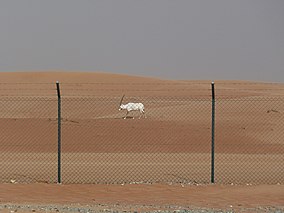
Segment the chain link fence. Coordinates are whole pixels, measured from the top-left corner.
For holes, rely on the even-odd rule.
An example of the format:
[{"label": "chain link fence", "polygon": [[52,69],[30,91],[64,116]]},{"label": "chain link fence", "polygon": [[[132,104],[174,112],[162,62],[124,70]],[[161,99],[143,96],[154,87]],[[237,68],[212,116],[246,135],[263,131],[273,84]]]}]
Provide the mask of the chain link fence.
[{"label": "chain link fence", "polygon": [[67,97],[62,99],[63,122],[62,127],[63,140],[62,145],[64,151],[62,162],[63,172],[63,180],[70,182],[82,182],[82,174],[84,174],[83,182],[97,182],[109,183],[118,182],[155,182],[159,181],[190,182],[196,180],[206,182],[210,172],[210,164],[206,163],[210,160],[210,100],[196,100],[188,99],[148,97],[129,97],[125,99],[126,103],[134,99],[139,99],[145,106],[146,118],[139,119],[140,113],[136,111],[130,112],[124,120],[125,111],[119,112],[120,97],[82,98]]},{"label": "chain link fence", "polygon": [[57,110],[57,102],[56,98],[46,97],[1,97],[0,100],[0,155],[0,181],[3,182],[42,182],[56,182],[57,172]]},{"label": "chain link fence", "polygon": [[[62,84],[60,101],[61,117],[60,128],[58,117],[58,100],[55,84],[45,84],[42,90],[35,89],[42,84],[20,85],[19,91],[8,92],[16,85],[0,85],[0,124],[0,182],[41,182],[54,183],[58,182],[69,183],[148,183],[161,182],[184,183],[211,183],[213,170],[215,183],[284,183],[284,140],[284,85],[264,84],[254,84],[240,85],[242,89],[230,84],[216,83],[215,112],[215,119],[212,119],[212,92],[210,83],[191,83],[183,82],[182,85],[176,83],[155,85],[144,84],[136,85],[128,83],[122,84]],[[121,96],[126,93],[123,104],[130,102],[142,102],[145,107],[146,118],[139,119],[139,111],[131,111],[124,120],[126,110],[119,111]],[[212,165],[212,136],[215,136],[215,146]],[[212,132],[212,121],[215,125],[215,132]],[[58,153],[59,142],[62,151]],[[36,90],[39,94],[32,94]]]},{"label": "chain link fence", "polygon": [[248,183],[283,183],[284,159],[284,99],[277,97],[246,97],[242,98],[237,98],[218,100],[216,104],[216,145],[215,149],[216,153],[215,169],[217,182]]}]

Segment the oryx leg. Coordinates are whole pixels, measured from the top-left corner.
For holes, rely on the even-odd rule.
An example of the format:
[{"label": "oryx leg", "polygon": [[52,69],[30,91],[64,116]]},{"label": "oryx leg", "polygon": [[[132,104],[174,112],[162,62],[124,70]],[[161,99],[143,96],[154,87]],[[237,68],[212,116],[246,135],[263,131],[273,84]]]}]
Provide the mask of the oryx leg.
[{"label": "oryx leg", "polygon": [[126,114],[124,118],[125,120],[129,112],[127,109]]},{"label": "oryx leg", "polygon": [[140,110],[140,115],[139,119],[143,116],[145,119],[146,117],[144,110]]},{"label": "oryx leg", "polygon": [[143,109],[143,114],[144,118],[147,118],[146,115],[145,111]]}]

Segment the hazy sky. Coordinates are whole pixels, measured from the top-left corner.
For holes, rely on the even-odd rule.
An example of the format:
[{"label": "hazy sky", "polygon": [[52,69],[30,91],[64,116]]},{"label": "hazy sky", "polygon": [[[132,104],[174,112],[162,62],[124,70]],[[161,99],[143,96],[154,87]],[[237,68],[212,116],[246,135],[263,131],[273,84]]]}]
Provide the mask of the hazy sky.
[{"label": "hazy sky", "polygon": [[58,70],[105,71],[109,72],[177,79],[235,79],[284,82],[284,0],[0,0],[0,71],[45,70]]}]

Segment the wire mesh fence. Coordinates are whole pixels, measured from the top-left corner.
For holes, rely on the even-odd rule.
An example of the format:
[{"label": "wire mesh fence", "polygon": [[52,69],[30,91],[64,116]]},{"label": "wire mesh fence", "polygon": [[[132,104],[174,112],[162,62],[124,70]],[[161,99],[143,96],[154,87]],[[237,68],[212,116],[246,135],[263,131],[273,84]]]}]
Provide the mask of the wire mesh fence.
[{"label": "wire mesh fence", "polygon": [[[42,182],[53,183],[58,182],[59,171],[63,183],[126,183],[141,182],[145,183],[162,182],[185,183],[209,183],[212,179],[212,168],[215,173],[214,179],[216,183],[284,183],[284,140],[284,87],[280,84],[236,84],[216,83],[215,132],[212,132],[212,96],[210,83],[175,83],[168,84],[132,84],[128,83],[118,84],[105,83],[87,84],[62,84],[60,102],[61,116],[60,131],[58,131],[58,100],[55,84],[44,84],[42,91],[35,88],[42,84],[21,84],[18,94],[16,88],[9,92],[13,85],[0,85],[0,108],[0,139],[1,143],[0,170],[0,182]],[[141,102],[145,107],[145,117],[140,117],[139,110],[126,114],[126,110],[119,111],[121,96],[126,93],[122,103]],[[212,167],[212,134],[215,138],[214,167]],[[58,153],[58,132],[60,132],[61,152]]]},{"label": "wire mesh fence", "polygon": [[210,172],[210,164],[205,163],[210,160],[210,117],[205,112],[210,113],[210,100],[170,99],[151,97],[127,97],[125,103],[135,98],[144,103],[146,118],[139,119],[140,115],[139,111],[131,111],[124,120],[126,112],[118,110],[121,97],[85,98],[77,98],[67,97],[62,99],[63,122],[62,127],[63,142],[62,146],[65,151],[62,157],[63,179],[68,182],[104,182],[108,183],[115,182],[130,182],[185,181],[189,182],[196,180],[206,182]]},{"label": "wire mesh fence", "polygon": [[56,112],[57,106],[57,102],[56,98],[40,97],[0,97],[0,142],[1,146],[0,151],[0,178],[1,182],[8,182],[12,181],[23,182],[56,182],[57,172],[57,163],[56,159],[57,155],[57,149],[56,145],[57,141],[57,116]]},{"label": "wire mesh fence", "polygon": [[217,101],[216,112],[216,168],[216,182],[251,183],[279,183],[283,182],[284,160],[284,100],[278,97],[250,97],[248,98],[227,99]]}]

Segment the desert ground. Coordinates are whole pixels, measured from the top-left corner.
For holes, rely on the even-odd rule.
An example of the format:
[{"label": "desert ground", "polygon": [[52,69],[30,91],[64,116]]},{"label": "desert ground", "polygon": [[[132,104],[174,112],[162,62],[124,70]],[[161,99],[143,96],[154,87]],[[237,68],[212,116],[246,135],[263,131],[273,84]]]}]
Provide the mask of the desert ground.
[{"label": "desert ground", "polygon": [[[284,85],[275,83],[236,81],[215,81],[216,102],[215,135],[215,184],[210,184],[211,166],[212,103],[211,90],[211,81],[169,80],[132,76],[111,74],[102,72],[91,73],[69,72],[19,72],[17,73],[0,73],[0,139],[1,143],[0,168],[0,203],[65,204],[100,205],[125,205],[131,208],[146,206],[164,207],[168,204],[177,207],[197,207],[225,209],[257,208],[263,206],[280,207],[284,205],[284,140]],[[58,109],[56,81],[60,82],[62,115],[61,126],[61,135],[62,185],[56,185],[58,178],[57,146],[58,122],[57,117]],[[125,120],[125,111],[118,111],[122,94],[126,94],[122,102],[142,102],[145,106],[146,118],[138,119],[139,112],[131,112]]]}]

